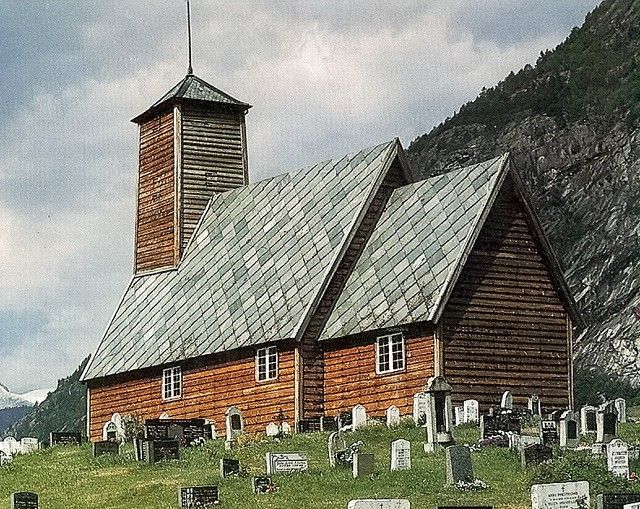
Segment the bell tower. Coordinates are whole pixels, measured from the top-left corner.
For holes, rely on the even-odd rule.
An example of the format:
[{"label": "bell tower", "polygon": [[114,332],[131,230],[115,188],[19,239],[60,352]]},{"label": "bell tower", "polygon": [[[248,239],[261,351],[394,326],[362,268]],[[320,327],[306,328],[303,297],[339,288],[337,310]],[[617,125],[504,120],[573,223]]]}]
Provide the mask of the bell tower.
[{"label": "bell tower", "polygon": [[139,167],[135,240],[135,274],[177,266],[188,242],[212,195],[246,185],[248,181],[245,116],[251,105],[239,101],[192,74],[190,67],[187,75],[145,112],[131,120],[139,126]]}]

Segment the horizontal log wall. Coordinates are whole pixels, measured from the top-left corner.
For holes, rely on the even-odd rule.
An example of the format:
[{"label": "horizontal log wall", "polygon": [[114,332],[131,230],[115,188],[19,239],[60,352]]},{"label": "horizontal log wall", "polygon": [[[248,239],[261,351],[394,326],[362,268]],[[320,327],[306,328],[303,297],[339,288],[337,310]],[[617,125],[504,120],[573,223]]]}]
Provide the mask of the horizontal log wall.
[{"label": "horizontal log wall", "polygon": [[182,120],[182,171],[181,249],[184,250],[207,204],[213,193],[227,191],[247,184],[246,143],[244,135],[244,112],[219,107],[209,107],[202,105],[185,104],[181,106]]},{"label": "horizontal log wall", "polygon": [[511,185],[508,181],[501,191],[482,229],[443,314],[442,325],[444,375],[453,388],[453,402],[460,405],[464,399],[476,398],[482,407],[497,406],[504,391],[511,390],[516,404],[525,405],[528,397],[534,393],[540,396],[544,408],[566,408],[569,403],[569,354],[566,310],[554,285],[553,279],[525,211]]},{"label": "horizontal log wall", "polygon": [[174,127],[173,112],[171,111],[146,121],[140,127],[139,172],[135,253],[135,272],[154,269],[173,265],[175,260],[174,237],[175,233],[174,226],[175,195],[174,174]]},{"label": "horizontal log wall", "polygon": [[433,336],[430,331],[425,331],[420,335],[406,339],[406,369],[402,372],[383,375],[376,374],[376,338],[345,340],[325,341],[324,406],[325,415],[331,416],[341,412],[350,411],[356,404],[362,404],[366,409],[368,415],[383,416],[389,406],[394,405],[399,408],[402,416],[412,415],[413,396],[424,388],[428,378],[434,375]]},{"label": "horizontal log wall", "polygon": [[157,418],[165,411],[172,418],[206,418],[214,421],[219,434],[225,434],[225,411],[234,404],[244,415],[246,432],[263,433],[267,424],[275,420],[281,409],[288,423],[294,426],[294,357],[292,348],[279,353],[279,370],[277,380],[257,383],[255,379],[255,351],[247,350],[244,358],[229,357],[220,361],[190,368],[183,368],[183,394],[181,399],[163,402],[162,395],[162,369],[134,378],[131,373],[125,380],[107,380],[89,387],[90,409],[90,433],[92,441],[100,439],[103,426],[115,411],[123,415],[137,413],[142,419]]}]

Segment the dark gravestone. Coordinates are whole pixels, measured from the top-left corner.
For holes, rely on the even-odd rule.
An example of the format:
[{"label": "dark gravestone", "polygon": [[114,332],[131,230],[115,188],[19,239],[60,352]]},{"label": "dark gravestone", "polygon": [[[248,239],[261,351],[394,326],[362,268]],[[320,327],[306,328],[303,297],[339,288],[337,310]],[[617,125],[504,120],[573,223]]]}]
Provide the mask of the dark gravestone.
[{"label": "dark gravestone", "polygon": [[521,421],[518,416],[510,412],[495,414],[487,414],[481,415],[481,428],[482,438],[494,437],[509,432],[519,434],[521,433]]},{"label": "dark gravestone", "polygon": [[568,422],[567,420],[567,439],[570,440],[577,440],[578,438],[578,430],[577,421],[573,420],[569,420]]},{"label": "dark gravestone", "polygon": [[350,412],[345,412],[347,413],[342,413],[338,416],[339,428],[343,428],[346,426],[352,425],[353,422],[352,417],[352,413]]},{"label": "dark gravestone", "polygon": [[167,460],[178,460],[180,456],[179,449],[180,451],[180,445],[178,440],[172,439],[167,440],[145,440],[143,443],[144,459],[150,463]]},{"label": "dark gravestone", "polygon": [[590,411],[586,412],[586,431],[591,431],[593,432],[597,430],[596,413],[595,411]]},{"label": "dark gravestone", "polygon": [[253,492],[257,494],[263,494],[268,493],[274,490],[272,480],[270,476],[256,476],[252,478]]},{"label": "dark gravestone", "polygon": [[302,433],[317,432],[321,431],[321,425],[320,418],[312,418],[308,419],[304,419],[297,422],[298,432]]},{"label": "dark gravestone", "polygon": [[198,441],[212,438],[211,426],[206,424],[205,419],[147,419],[144,424],[145,434],[145,438],[152,440],[179,439],[181,446],[188,446]]},{"label": "dark gravestone", "polygon": [[542,420],[540,423],[541,436],[541,440],[543,445],[559,445],[558,423],[554,420]]},{"label": "dark gravestone", "polygon": [[239,475],[240,469],[240,464],[239,460],[235,459],[227,458],[222,458],[220,461],[220,474],[223,478],[234,475],[235,476]]},{"label": "dark gravestone", "polygon": [[36,493],[28,492],[16,492],[11,494],[11,509],[38,509],[39,505],[38,499],[38,495]]},{"label": "dark gravestone", "polygon": [[82,441],[82,434],[79,432],[50,432],[50,445],[80,445]]},{"label": "dark gravestone", "polygon": [[100,441],[92,443],[92,449],[93,457],[97,457],[106,454],[110,454],[119,455],[119,443],[111,441]]},{"label": "dark gravestone", "polygon": [[532,444],[521,449],[521,464],[523,468],[527,468],[530,465],[539,463],[553,459],[553,449],[547,445],[539,444]]},{"label": "dark gravestone", "polygon": [[622,509],[624,505],[640,502],[640,493],[612,493],[608,494],[601,494],[597,495],[597,509]]},{"label": "dark gravestone", "polygon": [[446,473],[447,485],[454,485],[461,481],[466,483],[474,481],[474,476],[471,459],[470,451],[467,446],[457,445],[445,447]]},{"label": "dark gravestone", "polygon": [[186,487],[180,488],[179,497],[180,507],[183,509],[199,509],[212,508],[218,505],[219,501],[219,492],[217,486],[197,486],[193,487]]},{"label": "dark gravestone", "polygon": [[562,414],[565,411],[561,410],[556,410],[550,414],[550,420],[552,420],[556,422],[559,422]]},{"label": "dark gravestone", "polygon": [[614,413],[604,413],[604,435],[616,435],[617,417]]},{"label": "dark gravestone", "polygon": [[335,458],[336,466],[351,466],[353,461],[353,455],[351,450],[340,450],[336,451]]},{"label": "dark gravestone", "polygon": [[321,430],[325,432],[330,432],[337,431],[338,429],[338,425],[337,421],[335,417],[322,417],[320,418]]},{"label": "dark gravestone", "polygon": [[133,443],[134,457],[136,461],[142,461],[145,459],[144,456],[144,440],[140,438],[134,438]]}]

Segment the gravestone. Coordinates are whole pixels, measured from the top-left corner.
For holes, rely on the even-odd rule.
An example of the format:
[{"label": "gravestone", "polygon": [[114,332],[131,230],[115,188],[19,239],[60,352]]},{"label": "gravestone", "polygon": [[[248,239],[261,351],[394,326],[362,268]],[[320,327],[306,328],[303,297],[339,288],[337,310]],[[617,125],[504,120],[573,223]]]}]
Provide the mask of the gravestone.
[{"label": "gravestone", "polygon": [[559,443],[560,447],[571,448],[576,448],[579,444],[578,425],[577,416],[574,412],[567,410],[561,415],[559,423]]},{"label": "gravestone", "polygon": [[636,502],[636,503],[625,504],[623,507],[623,509],[640,509],[640,502]]},{"label": "gravestone", "polygon": [[604,494],[598,494],[596,500],[596,505],[597,509],[623,509],[623,506],[635,503],[640,503],[640,493],[608,493]]},{"label": "gravestone", "polygon": [[196,486],[192,487],[183,487],[179,489],[179,501],[181,509],[200,509],[213,508],[219,504],[219,491],[217,486]]},{"label": "gravestone", "polygon": [[541,400],[540,402],[539,396],[534,394],[528,398],[528,409],[531,415],[539,417],[542,415]]},{"label": "gravestone", "polygon": [[458,426],[462,424],[464,424],[464,412],[463,407],[456,406],[455,408],[454,406],[455,425]]},{"label": "gravestone", "polygon": [[520,450],[528,446],[533,445],[537,445],[541,444],[540,436],[531,436],[525,435],[509,434],[509,447],[513,449]]},{"label": "gravestone", "polygon": [[13,459],[13,455],[3,450],[0,450],[0,466],[8,465],[8,464],[12,463]]},{"label": "gravestone", "polygon": [[558,424],[555,420],[548,419],[540,421],[540,433],[541,441],[543,445],[559,445],[560,440],[559,442]]},{"label": "gravestone", "polygon": [[455,445],[445,447],[446,475],[447,485],[454,485],[461,481],[466,483],[474,481],[474,476],[471,459],[470,451],[467,446]]},{"label": "gravestone", "polygon": [[371,475],[374,470],[374,454],[356,452],[353,456],[353,476],[354,478]]},{"label": "gravestone", "polygon": [[623,441],[619,439],[614,439],[607,444],[607,460],[608,470],[615,475],[627,478],[629,477],[629,453],[627,444]]},{"label": "gravestone", "polygon": [[479,422],[479,404],[477,400],[472,399],[463,401],[464,419],[465,423],[473,422],[475,423]]},{"label": "gravestone", "polygon": [[427,403],[427,396],[423,391],[414,395],[413,402],[413,417],[414,421],[417,426],[424,426],[426,421]]},{"label": "gravestone", "polygon": [[359,404],[352,407],[352,429],[356,430],[365,426],[367,422],[367,415],[365,407]]},{"label": "gravestone", "polygon": [[521,464],[523,469],[524,469],[533,464],[539,464],[545,461],[553,460],[553,449],[547,445],[539,444],[532,444],[534,445],[529,445],[521,449]]},{"label": "gravestone", "polygon": [[626,423],[626,400],[623,398],[618,398],[614,400],[614,404],[618,414],[618,422],[622,423]]},{"label": "gravestone", "polygon": [[393,405],[385,411],[386,423],[387,427],[391,428],[396,426],[400,424],[400,411],[397,406]]},{"label": "gravestone", "polygon": [[347,509],[410,509],[410,502],[406,499],[360,499],[358,500],[352,500],[348,502]]},{"label": "gravestone", "polygon": [[252,485],[254,494],[265,494],[274,491],[274,487],[271,476],[254,476],[252,479]]},{"label": "gravestone", "polygon": [[509,433],[517,434],[521,434],[521,422],[518,416],[510,412],[503,412],[505,413],[493,414],[492,413],[480,415],[480,422],[481,438],[485,439],[502,435]]},{"label": "gravestone", "polygon": [[145,459],[144,454],[145,449],[144,444],[144,440],[140,438],[133,438],[133,441],[134,457],[136,461],[142,461]]},{"label": "gravestone", "polygon": [[177,439],[182,447],[189,446],[207,439],[212,438],[212,429],[205,419],[198,418],[190,419],[173,419],[168,417],[160,419],[146,419],[144,423],[144,435],[147,440],[156,440]]},{"label": "gravestone", "polygon": [[326,417],[322,416],[324,417],[320,417],[320,431],[327,432],[332,432],[338,430],[338,423],[336,417]]},{"label": "gravestone", "polygon": [[38,509],[39,505],[38,494],[31,492],[14,492],[11,496],[11,509]]},{"label": "gravestone", "polygon": [[501,399],[501,403],[500,405],[502,410],[512,410],[513,408],[513,397],[510,391],[506,390],[503,394]]},{"label": "gravestone", "polygon": [[426,420],[425,424],[426,432],[426,441],[423,446],[426,453],[434,452],[444,447],[454,444],[452,433],[452,403],[451,396],[452,388],[443,377],[430,377],[424,391],[426,395]]},{"label": "gravestone", "polygon": [[578,481],[576,482],[571,482],[544,484],[539,484],[531,486],[531,509],[573,509],[590,508],[589,482],[585,481]]},{"label": "gravestone", "polygon": [[581,432],[584,436],[585,435],[592,432],[595,433],[597,429],[596,418],[597,409],[595,407],[586,405],[582,407],[580,412],[581,420],[580,426]]},{"label": "gravestone", "polygon": [[119,451],[120,443],[108,440],[106,441],[100,441],[92,443],[92,454],[94,458],[102,455],[109,454],[119,455]]},{"label": "gravestone", "polygon": [[305,433],[325,431],[322,426],[322,421],[323,417],[314,417],[316,418],[311,418],[299,420],[297,424],[297,428],[299,433]]},{"label": "gravestone", "polygon": [[281,431],[283,436],[287,436],[291,435],[292,431],[291,426],[285,421],[283,421],[280,427],[281,427]]},{"label": "gravestone", "polygon": [[38,450],[40,446],[39,439],[30,437],[25,437],[20,440],[23,455],[24,454],[27,454],[32,452]]},{"label": "gravestone", "polygon": [[335,431],[330,434],[328,438],[328,453],[330,465],[333,467],[335,467],[337,463],[337,457],[338,453],[342,453],[346,452],[347,447],[343,432],[339,431]]},{"label": "gravestone", "polygon": [[50,446],[59,445],[80,445],[82,441],[82,434],[79,432],[50,432]]},{"label": "gravestone", "polygon": [[0,443],[1,449],[6,453],[11,455],[15,455],[21,452],[21,446],[19,442],[12,436],[8,436]]},{"label": "gravestone", "polygon": [[603,404],[598,408],[596,416],[596,442],[598,443],[605,444],[617,437],[617,427],[618,421],[617,410],[613,402],[608,402]]},{"label": "gravestone", "polygon": [[407,470],[411,469],[411,445],[409,441],[404,439],[398,439],[391,443],[391,471],[402,470]]},{"label": "gravestone", "polygon": [[270,422],[266,427],[266,436],[269,437],[276,437],[280,435],[280,429],[278,425],[272,422]]},{"label": "gravestone", "polygon": [[220,477],[224,478],[231,476],[235,476],[239,475],[240,471],[240,464],[239,460],[230,458],[220,458]]},{"label": "gravestone", "polygon": [[267,452],[266,457],[267,475],[300,472],[308,470],[308,461],[307,456],[303,453],[296,452],[288,453],[279,453]]},{"label": "gravestone", "polygon": [[180,442],[176,439],[169,439],[165,440],[143,440],[143,455],[145,460],[150,463],[154,463],[167,460],[180,460]]}]

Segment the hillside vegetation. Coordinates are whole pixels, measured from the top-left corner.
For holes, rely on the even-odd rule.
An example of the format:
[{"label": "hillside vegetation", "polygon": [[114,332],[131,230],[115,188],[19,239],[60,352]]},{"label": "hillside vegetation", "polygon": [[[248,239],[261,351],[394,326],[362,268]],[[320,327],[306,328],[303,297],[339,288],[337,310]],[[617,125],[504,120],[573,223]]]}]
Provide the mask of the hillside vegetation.
[{"label": "hillside vegetation", "polygon": [[[582,452],[564,453],[557,451],[558,458],[551,464],[522,471],[518,453],[507,449],[490,447],[472,453],[475,476],[488,484],[488,490],[465,492],[445,486],[444,453],[426,455],[422,452],[423,430],[407,425],[393,430],[378,426],[348,434],[348,443],[363,440],[362,451],[375,453],[375,473],[371,477],[353,479],[350,470],[330,467],[327,458],[326,433],[296,435],[280,442],[264,439],[225,453],[222,440],[210,441],[204,446],[184,450],[181,460],[152,465],[134,461],[130,445],[120,457],[91,458],[90,447],[53,447],[15,460],[13,464],[0,468],[0,509],[8,509],[11,491],[28,490],[39,493],[42,507],[49,509],[146,509],[176,508],[178,487],[209,484],[219,485],[222,506],[231,509],[253,507],[279,509],[325,509],[346,508],[348,500],[355,498],[408,498],[414,508],[431,508],[437,505],[491,505],[495,507],[530,508],[529,486],[540,481],[589,480],[593,496],[604,490],[640,491],[640,485],[609,475],[603,460]],[[301,474],[272,476],[279,489],[275,494],[253,495],[250,475],[265,473],[265,453],[269,451],[304,451],[310,459],[310,471]],[[412,446],[412,471],[390,472],[390,442],[398,438],[410,439]],[[237,457],[246,471],[245,477],[221,479],[217,470],[221,457]],[[455,429],[455,438],[460,443],[477,442],[478,428],[465,425]],[[640,425],[622,425],[622,437],[632,443],[640,444]]]}]

